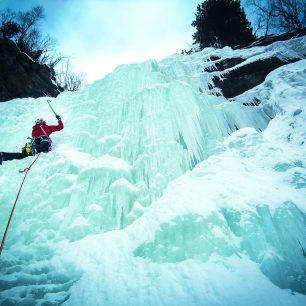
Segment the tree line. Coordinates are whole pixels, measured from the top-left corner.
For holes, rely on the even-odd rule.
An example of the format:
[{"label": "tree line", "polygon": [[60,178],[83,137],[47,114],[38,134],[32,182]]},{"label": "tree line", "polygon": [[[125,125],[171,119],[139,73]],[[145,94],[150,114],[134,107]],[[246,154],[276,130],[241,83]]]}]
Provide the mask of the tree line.
[{"label": "tree line", "polygon": [[[247,19],[245,12],[241,4],[240,0],[205,0],[196,7],[195,20],[191,23],[196,30],[193,36],[193,43],[195,47],[188,51],[182,51],[182,53],[190,53],[197,50],[201,50],[207,47],[216,47],[218,48],[226,46],[234,47],[242,44],[251,43],[260,35],[266,38],[269,34],[284,33],[298,31],[304,28],[306,23],[306,0],[245,0],[245,4],[248,8],[253,10],[252,13],[253,18],[252,23]],[[42,33],[39,26],[45,17],[43,6],[35,6],[31,10],[24,12],[15,12],[8,9],[0,12],[0,37],[9,39],[14,41],[22,52],[26,53],[35,61],[49,66],[52,73],[52,77],[56,80],[57,84],[65,90],[78,90],[85,82],[84,74],[79,75],[74,73],[71,68],[69,58],[63,56],[56,51],[56,43],[54,39],[49,36]]]},{"label": "tree line", "polygon": [[43,6],[34,6],[31,10],[24,12],[17,12],[7,9],[0,12],[0,38],[6,38],[14,41],[20,50],[20,51],[25,53],[35,61],[41,64],[45,64],[49,66],[52,74],[51,78],[55,79],[58,86],[67,91],[74,91],[80,89],[85,82],[84,74],[77,74],[72,71],[69,58],[63,56],[56,51],[56,41],[51,37],[42,33],[39,26],[45,17]]},{"label": "tree line", "polygon": [[242,44],[251,43],[260,36],[266,37],[270,34],[276,34],[292,32],[301,30],[305,27],[306,21],[306,0],[246,0],[245,5],[252,11],[253,21],[252,26],[246,15],[244,9],[242,8],[240,0],[206,0],[197,6],[196,17],[192,24],[196,31],[193,36],[193,44],[197,46],[189,51],[184,51],[181,53],[190,53],[197,49],[201,50],[206,47],[219,47],[229,46],[234,47]]}]

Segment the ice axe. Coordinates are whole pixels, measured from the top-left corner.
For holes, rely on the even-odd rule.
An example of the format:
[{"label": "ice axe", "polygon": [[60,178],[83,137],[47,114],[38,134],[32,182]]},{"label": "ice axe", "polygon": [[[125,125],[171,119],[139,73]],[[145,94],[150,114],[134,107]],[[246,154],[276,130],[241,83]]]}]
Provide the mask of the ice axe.
[{"label": "ice axe", "polygon": [[57,115],[57,114],[53,108],[51,104],[51,100],[47,99],[47,102],[51,110],[54,114],[56,117]]}]

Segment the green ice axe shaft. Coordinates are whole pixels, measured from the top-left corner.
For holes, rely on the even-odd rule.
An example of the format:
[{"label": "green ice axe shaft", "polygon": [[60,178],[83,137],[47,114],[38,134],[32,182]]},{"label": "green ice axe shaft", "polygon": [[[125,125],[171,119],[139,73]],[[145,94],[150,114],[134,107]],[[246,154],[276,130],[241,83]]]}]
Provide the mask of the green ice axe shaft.
[{"label": "green ice axe shaft", "polygon": [[57,114],[51,105],[50,101],[51,102],[50,100],[47,100],[47,102],[51,110],[54,114],[56,117]]}]

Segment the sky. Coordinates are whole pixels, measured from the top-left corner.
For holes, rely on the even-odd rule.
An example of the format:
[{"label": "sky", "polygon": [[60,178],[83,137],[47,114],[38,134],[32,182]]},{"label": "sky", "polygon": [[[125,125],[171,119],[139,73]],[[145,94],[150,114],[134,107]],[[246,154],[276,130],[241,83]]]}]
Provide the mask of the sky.
[{"label": "sky", "polygon": [[56,49],[64,56],[69,57],[73,69],[78,73],[85,73],[88,84],[101,78],[115,69],[118,65],[136,62],[142,62],[149,59],[155,59],[159,60],[169,55],[190,49],[192,44],[192,35],[196,29],[190,25],[195,18],[197,5],[203,0],[0,0],[0,10],[7,8],[18,11],[26,11],[37,5],[42,5],[45,10],[45,20],[41,22],[41,28],[42,33],[48,34],[57,41]]}]

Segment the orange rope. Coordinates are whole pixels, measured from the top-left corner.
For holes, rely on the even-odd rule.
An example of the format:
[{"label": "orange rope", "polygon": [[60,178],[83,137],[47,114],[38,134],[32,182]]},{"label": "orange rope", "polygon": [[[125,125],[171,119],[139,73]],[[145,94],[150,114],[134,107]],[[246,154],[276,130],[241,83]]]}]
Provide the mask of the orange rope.
[{"label": "orange rope", "polygon": [[27,176],[27,175],[31,168],[37,160],[39,158],[40,154],[40,152],[28,168],[25,169],[25,174],[24,176],[21,184],[12,209],[10,215],[5,231],[3,236],[0,248],[0,257],[2,252],[2,251],[5,241],[8,230],[15,208],[17,202],[22,188],[25,180]]}]

